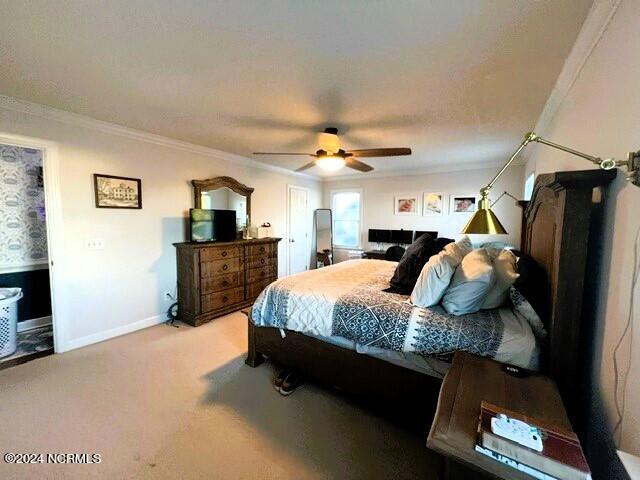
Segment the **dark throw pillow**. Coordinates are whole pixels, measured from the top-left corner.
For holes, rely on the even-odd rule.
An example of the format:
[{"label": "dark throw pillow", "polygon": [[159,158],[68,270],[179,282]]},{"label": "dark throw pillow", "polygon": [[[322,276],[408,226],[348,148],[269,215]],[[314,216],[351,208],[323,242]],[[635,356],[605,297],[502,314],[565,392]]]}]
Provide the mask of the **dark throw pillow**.
[{"label": "dark throw pillow", "polygon": [[447,244],[453,242],[453,239],[441,238],[434,239],[434,237],[428,234],[424,234],[413,242],[407,249],[397,266],[393,276],[390,281],[390,287],[384,291],[394,293],[398,293],[407,295],[411,293],[416,283],[422,269],[431,256],[435,255],[441,251]]},{"label": "dark throw pillow", "polygon": [[516,250],[511,250],[518,258],[516,265],[517,273],[520,275],[513,285],[524,297],[531,305],[538,315],[542,318],[547,318],[550,293],[550,287],[547,275],[542,267],[529,255]]}]

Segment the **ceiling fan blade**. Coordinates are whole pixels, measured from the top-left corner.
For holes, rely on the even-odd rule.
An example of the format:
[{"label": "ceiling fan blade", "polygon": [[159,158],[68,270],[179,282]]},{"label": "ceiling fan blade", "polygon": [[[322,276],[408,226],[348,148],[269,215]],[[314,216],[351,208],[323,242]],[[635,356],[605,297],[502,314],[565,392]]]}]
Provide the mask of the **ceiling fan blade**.
[{"label": "ceiling fan blade", "polygon": [[347,152],[357,157],[382,157],[397,156],[410,155],[412,152],[410,148],[400,147],[402,148],[380,148],[372,149],[350,150]]},{"label": "ceiling fan blade", "polygon": [[315,165],[315,160],[311,162],[307,164],[306,164],[299,168],[294,171],[298,172],[303,171],[312,167]]},{"label": "ceiling fan blade", "polygon": [[294,153],[286,152],[288,153],[268,152],[253,152],[253,155],[286,155],[307,156],[315,156],[314,154],[304,153]]},{"label": "ceiling fan blade", "polygon": [[350,157],[345,159],[347,161],[346,162],[345,166],[363,172],[368,172],[373,170],[374,168],[371,166],[365,163],[359,161],[354,158]]}]

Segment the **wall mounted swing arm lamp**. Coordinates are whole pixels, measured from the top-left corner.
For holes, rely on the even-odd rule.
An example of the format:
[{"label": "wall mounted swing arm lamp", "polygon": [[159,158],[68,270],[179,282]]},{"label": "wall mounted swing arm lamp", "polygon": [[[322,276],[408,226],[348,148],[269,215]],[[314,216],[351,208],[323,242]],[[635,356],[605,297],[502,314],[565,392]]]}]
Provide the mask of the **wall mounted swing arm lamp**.
[{"label": "wall mounted swing arm lamp", "polygon": [[491,209],[491,203],[489,199],[489,192],[499,178],[509,167],[522,150],[531,142],[541,143],[585,159],[597,165],[604,170],[609,170],[623,166],[627,167],[626,179],[640,188],[640,151],[629,152],[627,160],[619,161],[612,158],[602,159],[544,139],[533,132],[529,132],[525,136],[523,141],[501,169],[488,184],[480,189],[480,199],[477,211],[463,229],[462,233],[471,234],[507,234],[505,229]]}]

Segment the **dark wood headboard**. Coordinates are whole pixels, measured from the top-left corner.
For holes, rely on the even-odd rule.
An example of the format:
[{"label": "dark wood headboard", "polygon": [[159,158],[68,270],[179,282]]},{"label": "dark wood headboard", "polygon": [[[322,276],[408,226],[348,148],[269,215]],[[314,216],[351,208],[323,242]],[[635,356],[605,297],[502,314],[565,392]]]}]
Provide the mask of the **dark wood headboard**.
[{"label": "dark wood headboard", "polygon": [[548,332],[548,342],[543,353],[543,369],[556,380],[568,412],[573,421],[579,409],[577,403],[579,392],[578,383],[582,377],[579,373],[579,365],[584,356],[582,350],[585,341],[580,337],[585,331],[583,306],[585,291],[585,279],[590,251],[590,240],[601,224],[593,213],[601,209],[604,199],[603,190],[616,176],[616,171],[585,170],[538,175],[531,201],[524,205],[521,250],[535,259],[542,268],[547,278],[546,285],[539,285],[547,304],[538,307]]}]

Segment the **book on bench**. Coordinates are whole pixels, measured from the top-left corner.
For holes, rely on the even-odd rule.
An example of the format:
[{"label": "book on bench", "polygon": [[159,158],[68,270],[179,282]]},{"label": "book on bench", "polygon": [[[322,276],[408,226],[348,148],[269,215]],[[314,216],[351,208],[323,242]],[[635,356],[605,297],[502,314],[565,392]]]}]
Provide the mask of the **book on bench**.
[{"label": "book on bench", "polygon": [[[575,433],[513,411],[482,401],[478,430],[478,446],[495,453],[499,456],[492,456],[480,449],[476,450],[501,462],[500,455],[514,461],[513,467],[520,469],[514,464],[521,464],[548,475],[559,479],[576,480],[591,480],[591,474],[579,441]],[[494,433],[491,426],[491,419],[502,414],[512,419],[523,421],[532,427],[537,428],[541,435],[543,448],[540,452]],[[510,464],[505,461],[501,463]]]}]

